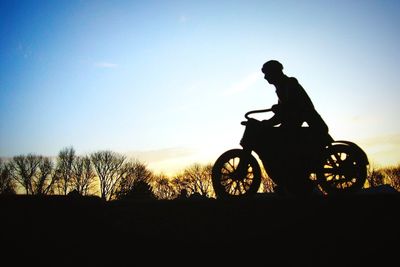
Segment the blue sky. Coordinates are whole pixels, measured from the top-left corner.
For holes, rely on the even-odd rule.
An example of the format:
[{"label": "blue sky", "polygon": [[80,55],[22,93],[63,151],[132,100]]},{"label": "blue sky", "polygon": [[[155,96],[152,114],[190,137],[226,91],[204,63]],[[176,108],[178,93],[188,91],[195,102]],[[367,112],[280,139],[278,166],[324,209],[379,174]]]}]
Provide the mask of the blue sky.
[{"label": "blue sky", "polygon": [[8,157],[21,154],[32,153],[54,156],[64,147],[73,146],[80,155],[107,149],[143,159],[155,170],[170,173],[194,162],[213,162],[223,151],[238,146],[244,128],[240,124],[245,112],[252,109],[266,108],[277,102],[274,88],[263,79],[260,70],[263,63],[270,59],[281,60],[287,75],[296,77],[307,91],[319,112],[327,122],[333,138],[353,141],[363,147],[374,164],[382,166],[400,162],[400,127],[398,122],[400,86],[400,33],[400,1],[134,1],[15,1],[0,1],[0,156]]}]

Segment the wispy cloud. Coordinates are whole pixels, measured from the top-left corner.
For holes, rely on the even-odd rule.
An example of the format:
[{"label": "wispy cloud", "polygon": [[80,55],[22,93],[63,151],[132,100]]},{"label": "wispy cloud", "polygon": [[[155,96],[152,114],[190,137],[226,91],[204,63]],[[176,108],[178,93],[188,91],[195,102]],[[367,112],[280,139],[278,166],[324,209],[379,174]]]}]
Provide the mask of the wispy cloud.
[{"label": "wispy cloud", "polygon": [[395,165],[400,163],[400,133],[394,133],[372,137],[360,141],[361,147],[365,148],[367,154],[371,161],[373,165],[376,164],[382,166],[386,166]]},{"label": "wispy cloud", "polygon": [[173,148],[168,148],[155,150],[139,151],[131,151],[127,153],[126,154],[131,157],[138,158],[147,162],[155,162],[162,161],[173,158],[180,158],[192,155],[195,152],[194,149],[182,147],[171,147]]},{"label": "wispy cloud", "polygon": [[179,22],[182,23],[186,23],[188,21],[188,17],[185,15],[181,15],[179,18]]},{"label": "wispy cloud", "polygon": [[384,134],[372,137],[367,138],[361,141],[366,145],[371,146],[385,144],[395,144],[399,146],[400,146],[400,133],[392,133],[390,134]]},{"label": "wispy cloud", "polygon": [[195,148],[176,147],[168,148],[155,150],[141,151],[131,151],[124,154],[131,158],[135,158],[147,164],[149,168],[156,172],[165,174],[173,176],[175,174],[179,172],[192,163],[196,161],[195,157],[198,152]]},{"label": "wispy cloud", "polygon": [[17,54],[22,56],[22,57],[26,59],[30,57],[32,54],[32,50],[30,45],[26,45],[22,43],[18,43],[17,47],[16,48]]},{"label": "wispy cloud", "polygon": [[229,88],[225,91],[224,90],[224,95],[233,95],[247,90],[253,86],[257,81],[258,80],[262,77],[260,73],[258,72],[254,72],[249,74],[240,80],[235,83]]},{"label": "wispy cloud", "polygon": [[100,68],[114,68],[118,67],[118,64],[109,62],[95,62],[94,65],[95,67]]}]

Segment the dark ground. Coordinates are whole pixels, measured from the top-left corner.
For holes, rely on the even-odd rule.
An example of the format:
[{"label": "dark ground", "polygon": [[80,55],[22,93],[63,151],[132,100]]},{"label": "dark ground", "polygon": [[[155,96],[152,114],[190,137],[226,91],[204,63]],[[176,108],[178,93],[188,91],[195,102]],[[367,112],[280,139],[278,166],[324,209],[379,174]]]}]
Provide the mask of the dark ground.
[{"label": "dark ground", "polygon": [[358,194],[350,196],[334,197],[320,196],[306,199],[292,198],[279,198],[272,195],[260,195],[250,200],[239,201],[203,200],[197,199],[162,201],[158,200],[139,200],[104,202],[96,198],[75,198],[56,196],[43,197],[15,196],[0,198],[1,223],[1,261],[9,263],[1,266],[42,266],[46,264],[53,266],[175,266],[206,265],[280,266],[362,266],[366,264],[374,266],[398,266],[400,259],[400,238],[399,194]]}]

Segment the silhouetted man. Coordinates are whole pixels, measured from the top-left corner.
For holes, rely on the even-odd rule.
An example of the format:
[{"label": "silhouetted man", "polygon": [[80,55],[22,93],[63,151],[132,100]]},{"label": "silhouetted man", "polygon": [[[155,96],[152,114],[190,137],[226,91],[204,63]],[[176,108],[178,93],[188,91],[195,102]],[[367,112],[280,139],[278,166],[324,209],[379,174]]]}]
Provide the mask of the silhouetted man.
[{"label": "silhouetted man", "polygon": [[[300,194],[308,194],[312,192],[313,186],[309,177],[308,167],[312,158],[316,156],[314,152],[323,147],[322,145],[330,138],[328,131],[328,127],[315,108],[311,100],[304,89],[298,82],[296,78],[286,76],[283,72],[283,67],[281,63],[275,60],[270,60],[265,63],[262,68],[262,72],[265,74],[264,78],[271,84],[275,86],[278,99],[278,103],[272,106],[274,116],[268,120],[262,121],[263,125],[272,127],[280,124],[280,131],[273,131],[279,135],[280,145],[279,143],[273,157],[280,160],[273,163],[270,169],[278,183],[277,192],[282,191],[282,185],[293,193]],[[307,137],[302,130],[302,126],[305,121],[311,130],[312,136]],[[270,158],[269,162],[275,162]]]},{"label": "silhouetted man", "polygon": [[306,122],[310,128],[322,133],[328,133],[328,127],[316,110],[311,100],[304,89],[298,82],[296,78],[286,76],[283,72],[283,67],[281,63],[275,60],[270,60],[263,65],[262,70],[265,76],[264,77],[269,83],[274,85],[276,89],[276,93],[278,97],[278,103],[272,106],[272,110],[276,114],[270,119],[263,122],[274,126],[280,124],[280,127],[291,128],[296,128],[301,127],[304,122]]}]

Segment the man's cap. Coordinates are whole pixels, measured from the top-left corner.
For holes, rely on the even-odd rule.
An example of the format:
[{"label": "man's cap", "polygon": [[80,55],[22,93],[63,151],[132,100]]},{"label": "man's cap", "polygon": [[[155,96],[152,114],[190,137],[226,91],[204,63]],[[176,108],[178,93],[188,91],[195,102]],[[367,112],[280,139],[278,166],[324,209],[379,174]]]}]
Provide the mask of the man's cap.
[{"label": "man's cap", "polygon": [[262,68],[262,72],[265,73],[281,71],[283,70],[283,66],[279,61],[275,60],[270,60],[265,63],[264,64]]}]

